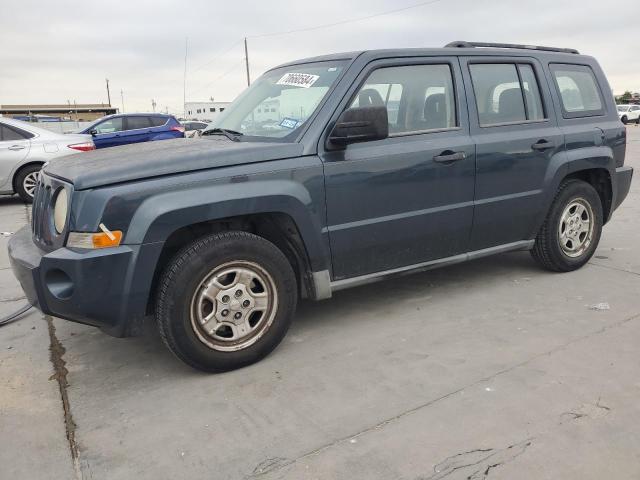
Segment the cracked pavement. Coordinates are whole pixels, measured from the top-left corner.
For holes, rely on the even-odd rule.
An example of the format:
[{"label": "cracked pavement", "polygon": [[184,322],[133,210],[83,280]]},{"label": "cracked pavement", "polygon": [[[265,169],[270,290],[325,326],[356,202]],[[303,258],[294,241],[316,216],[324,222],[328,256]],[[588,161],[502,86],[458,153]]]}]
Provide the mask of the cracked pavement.
[{"label": "cracked pavement", "polygon": [[[254,366],[216,376],[192,371],[171,356],[150,324],[141,338],[114,339],[93,328],[45,317],[35,311],[0,332],[0,478],[111,479],[319,479],[372,480],[587,479],[640,478],[640,363],[637,356],[640,339],[640,185],[635,178],[630,195],[606,228],[592,262],[576,273],[554,274],[540,270],[524,251],[511,253],[336,293],[332,300],[318,303],[303,302],[286,340],[271,356]],[[22,305],[22,293],[8,267],[7,236],[0,236],[0,317]],[[13,232],[28,221],[28,210],[14,198],[0,198],[0,232]],[[640,169],[640,127],[629,126],[627,163]],[[598,303],[609,303],[610,310],[591,310]]]}]

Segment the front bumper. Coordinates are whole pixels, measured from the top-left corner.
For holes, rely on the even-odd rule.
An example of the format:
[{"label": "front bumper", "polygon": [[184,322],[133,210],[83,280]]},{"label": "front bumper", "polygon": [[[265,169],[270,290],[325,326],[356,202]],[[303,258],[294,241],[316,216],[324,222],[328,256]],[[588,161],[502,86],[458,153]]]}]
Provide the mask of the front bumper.
[{"label": "front bumper", "polygon": [[159,245],[153,244],[144,250],[142,245],[121,246],[113,248],[84,251],[74,249],[60,248],[48,253],[41,250],[32,242],[30,227],[24,227],[12,236],[8,244],[10,262],[14,273],[21,285],[29,302],[46,314],[98,327],[112,336],[128,336],[137,333],[145,315],[153,273],[153,269],[138,268],[142,259],[144,265],[152,265],[146,258],[150,255],[155,257]]}]

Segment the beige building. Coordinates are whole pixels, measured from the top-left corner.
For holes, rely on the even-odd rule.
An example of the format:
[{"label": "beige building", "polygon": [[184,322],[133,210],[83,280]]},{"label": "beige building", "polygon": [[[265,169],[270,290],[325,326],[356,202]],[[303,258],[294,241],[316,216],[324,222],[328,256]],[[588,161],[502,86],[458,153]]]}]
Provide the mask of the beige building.
[{"label": "beige building", "polygon": [[32,120],[38,118],[51,120],[56,119],[76,121],[91,121],[106,115],[118,113],[118,109],[108,104],[34,104],[28,105],[0,105],[0,114],[6,116],[23,120],[28,119]]}]

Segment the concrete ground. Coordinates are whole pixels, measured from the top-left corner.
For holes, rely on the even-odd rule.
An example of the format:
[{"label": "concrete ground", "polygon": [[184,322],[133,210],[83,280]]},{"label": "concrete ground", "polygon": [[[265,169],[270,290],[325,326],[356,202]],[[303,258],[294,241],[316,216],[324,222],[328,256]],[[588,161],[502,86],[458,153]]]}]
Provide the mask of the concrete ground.
[{"label": "concrete ground", "polygon": [[[221,375],[204,375],[183,365],[168,352],[151,326],[145,336],[131,339],[112,339],[97,330],[32,312],[25,319],[0,329],[0,479],[169,479],[433,479],[619,479],[640,477],[640,244],[640,184],[636,178],[631,193],[605,230],[597,254],[585,268],[571,274],[552,274],[538,268],[526,252],[508,254],[337,293],[331,301],[302,304],[289,335],[272,355],[254,366]],[[0,317],[18,307],[21,295],[7,263],[7,236],[0,236]],[[15,198],[0,199],[0,231],[13,232],[27,221],[28,211]],[[640,168],[640,127],[629,126],[628,163]]]}]

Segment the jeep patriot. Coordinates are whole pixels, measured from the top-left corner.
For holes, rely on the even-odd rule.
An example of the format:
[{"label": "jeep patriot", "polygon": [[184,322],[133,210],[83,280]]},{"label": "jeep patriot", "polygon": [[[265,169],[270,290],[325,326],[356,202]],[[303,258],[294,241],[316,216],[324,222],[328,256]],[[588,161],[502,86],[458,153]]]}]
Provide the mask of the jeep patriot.
[{"label": "jeep patriot", "polygon": [[633,169],[624,165],[627,132],[620,121],[607,79],[596,61],[571,49],[455,41],[444,48],[365,51],[310,58],[273,68],[252,84],[199,139],[179,139],[118,147],[55,160],[43,168],[35,194],[32,225],[16,233],[9,242],[10,263],[30,302],[46,314],[94,326],[118,337],[138,334],[144,318],[154,314],[162,339],[176,356],[196,369],[224,372],[262,359],[279,344],[291,324],[299,298],[326,299],[335,291],[395,275],[443,266],[505,251],[529,250],[534,260],[552,272],[569,272],[583,266],[595,252],[604,226],[629,192]]}]

